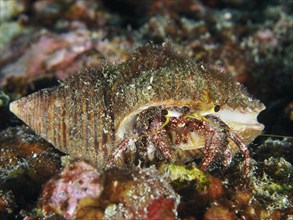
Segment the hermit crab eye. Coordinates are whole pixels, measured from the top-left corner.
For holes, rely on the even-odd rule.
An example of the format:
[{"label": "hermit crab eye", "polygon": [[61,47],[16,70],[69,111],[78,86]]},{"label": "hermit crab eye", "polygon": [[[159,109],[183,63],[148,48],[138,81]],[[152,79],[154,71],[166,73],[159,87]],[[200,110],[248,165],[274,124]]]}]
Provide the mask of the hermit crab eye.
[{"label": "hermit crab eye", "polygon": [[183,108],[182,106],[183,113],[186,114],[190,111],[190,108],[186,106],[184,106]]},{"label": "hermit crab eye", "polygon": [[166,116],[167,114],[168,116],[168,110],[164,109],[161,111],[162,115]]},{"label": "hermit crab eye", "polygon": [[214,108],[214,112],[216,112],[220,111],[220,106],[218,105],[217,104]]}]

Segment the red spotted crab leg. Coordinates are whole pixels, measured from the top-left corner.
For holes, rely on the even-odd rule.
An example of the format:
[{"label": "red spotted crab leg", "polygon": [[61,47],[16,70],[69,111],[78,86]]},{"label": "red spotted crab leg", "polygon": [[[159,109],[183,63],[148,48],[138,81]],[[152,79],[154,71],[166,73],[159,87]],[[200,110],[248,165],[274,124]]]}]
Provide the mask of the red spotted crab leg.
[{"label": "red spotted crab leg", "polygon": [[207,168],[217,155],[219,151],[219,150],[223,144],[223,138],[221,134],[222,133],[217,132],[214,130],[209,130],[207,136],[205,143],[204,152],[204,156],[200,165],[201,169],[206,170]]},{"label": "red spotted crab leg", "polygon": [[113,163],[119,159],[122,159],[122,156],[123,152],[127,151],[127,150],[137,139],[133,138],[135,139],[127,139],[123,141],[119,144],[108,159],[105,166],[107,168],[111,167]]},{"label": "red spotted crab leg", "polygon": [[[156,117],[152,122],[150,127],[151,131],[149,132],[153,132],[156,131],[153,134],[148,136],[148,142],[153,142],[157,148],[158,148],[165,157],[166,158],[170,161],[172,160],[172,154],[170,148],[167,143],[163,140],[163,136],[166,131],[165,130],[161,125],[161,120]],[[160,129],[160,132],[156,132],[159,130],[157,129]]]},{"label": "red spotted crab leg", "polygon": [[[168,144],[164,141],[163,136],[164,135],[166,131],[164,131],[166,130],[161,128],[162,124],[161,120],[159,118],[155,117],[151,123],[150,128],[147,133],[146,138],[147,136],[147,142],[148,146],[149,144],[153,143],[155,146],[164,156],[166,158],[170,161],[172,160],[172,154]],[[108,159],[106,165],[106,167],[111,167],[111,165],[121,158],[122,158],[123,153],[126,152],[131,145],[135,144],[136,140],[137,142],[139,138],[138,136],[134,136],[134,137],[130,139],[130,138],[123,141],[117,146],[111,155]]]},{"label": "red spotted crab leg", "polygon": [[242,141],[240,137],[235,133],[231,131],[227,132],[230,139],[236,144],[243,154],[244,156],[244,172],[245,176],[249,176],[248,175],[250,168],[250,160],[249,151],[247,147]]},{"label": "red spotted crab leg", "polygon": [[226,139],[225,143],[223,145],[223,156],[222,154],[223,160],[223,166],[226,168],[228,168],[232,161],[233,153],[232,154],[232,149],[229,147],[227,139]]},{"label": "red spotted crab leg", "polygon": [[[205,147],[204,152],[205,150],[205,155],[203,159],[201,167],[204,169],[206,169],[213,159],[219,150],[223,151],[223,163],[224,167],[228,167],[230,165],[232,158],[232,151],[228,144],[227,138],[231,139],[237,146],[244,155],[244,176],[247,177],[250,169],[249,157],[249,152],[246,145],[242,141],[240,137],[237,134],[230,130],[228,126],[222,121],[218,118],[213,116],[208,119],[206,117],[205,121],[209,124],[209,121],[212,120],[210,125],[214,125],[215,121],[219,125],[219,129],[211,130],[210,129],[207,130],[210,134],[206,140]],[[211,128],[213,127],[215,126],[211,126]]]}]

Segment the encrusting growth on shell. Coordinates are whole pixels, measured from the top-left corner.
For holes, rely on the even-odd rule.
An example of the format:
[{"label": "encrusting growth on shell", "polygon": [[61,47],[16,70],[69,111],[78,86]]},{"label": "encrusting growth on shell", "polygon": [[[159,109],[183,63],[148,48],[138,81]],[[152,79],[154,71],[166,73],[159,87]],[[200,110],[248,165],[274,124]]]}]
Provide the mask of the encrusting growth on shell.
[{"label": "encrusting growth on shell", "polygon": [[[100,167],[104,167],[108,159],[122,141],[128,139],[139,140],[132,137],[139,135],[136,131],[134,124],[139,120],[140,113],[155,106],[159,109],[188,107],[190,112],[196,112],[204,94],[208,94],[208,105],[221,105],[221,110],[217,116],[221,118],[220,112],[227,112],[224,118],[231,113],[234,118],[230,121],[223,121],[242,138],[244,142],[248,143],[261,133],[263,126],[257,122],[256,117],[260,111],[264,110],[264,105],[257,100],[251,98],[243,87],[234,80],[232,76],[213,67],[200,64],[174,51],[169,44],[161,46],[150,44],[136,50],[126,62],[116,65],[106,65],[97,67],[87,68],[78,73],[71,76],[57,87],[45,89],[11,103],[10,110],[33,129],[38,134],[50,142],[57,148],[73,157],[87,159]],[[236,117],[240,118],[240,127]],[[250,126],[243,127],[245,124]]]}]

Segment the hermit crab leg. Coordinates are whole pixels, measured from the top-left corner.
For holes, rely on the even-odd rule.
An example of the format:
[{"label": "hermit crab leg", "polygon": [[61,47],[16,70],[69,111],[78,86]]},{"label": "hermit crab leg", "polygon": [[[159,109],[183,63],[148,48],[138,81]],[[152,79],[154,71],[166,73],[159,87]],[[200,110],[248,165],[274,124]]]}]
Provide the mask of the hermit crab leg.
[{"label": "hermit crab leg", "polygon": [[[224,143],[222,146],[223,152],[222,156],[223,160],[223,165],[225,168],[229,168],[227,167],[231,164],[232,158],[232,150],[228,144],[228,143]],[[227,138],[226,141],[227,142]]]},{"label": "hermit crab leg", "polygon": [[170,162],[172,159],[172,155],[171,150],[170,150],[168,145],[164,142],[161,134],[157,134],[154,138],[153,136],[153,142],[158,149],[162,152],[166,159],[167,158]]},{"label": "hermit crab leg", "polygon": [[206,142],[205,140],[204,156],[200,166],[202,168],[200,169],[206,170],[207,168],[214,159],[217,154],[219,150],[219,146],[223,145],[222,144],[222,138],[219,134],[219,133],[213,130],[210,130],[207,135]]},{"label": "hermit crab leg", "polygon": [[111,155],[108,159],[106,163],[106,168],[111,166],[117,159],[121,158],[123,152],[125,152],[128,148],[135,140],[127,139],[122,142],[122,143],[118,145],[114,151],[113,151]]},{"label": "hermit crab leg", "polygon": [[[213,120],[217,121],[217,123],[220,123],[216,126],[225,130],[225,132],[223,133],[221,146],[220,146],[223,151],[223,156],[224,160],[223,163],[224,167],[228,167],[231,162],[232,158],[232,151],[227,142],[227,136],[235,143],[243,154],[245,158],[244,172],[245,176],[247,176],[250,168],[249,159],[249,152],[246,146],[242,141],[241,139],[236,133],[232,132],[226,124],[218,118],[217,117],[213,117]],[[203,120],[210,124],[214,125],[215,123],[205,117],[203,117]]]},{"label": "hermit crab leg", "polygon": [[[162,131],[156,132],[154,133],[149,136],[148,137],[148,141],[149,141],[153,142],[158,149],[162,152],[164,156],[170,160],[172,159],[172,154],[170,149],[167,143],[166,144],[162,136],[162,135],[165,131],[165,129],[160,130]],[[155,117],[151,124],[151,130],[153,130],[157,131],[158,126],[161,129],[160,122],[161,124],[160,119],[156,118]]]},{"label": "hermit crab leg", "polygon": [[228,131],[229,138],[236,144],[243,154],[245,158],[244,172],[245,176],[248,176],[249,170],[250,170],[249,153],[247,146],[243,143],[241,139],[238,135],[231,131],[229,133]]}]

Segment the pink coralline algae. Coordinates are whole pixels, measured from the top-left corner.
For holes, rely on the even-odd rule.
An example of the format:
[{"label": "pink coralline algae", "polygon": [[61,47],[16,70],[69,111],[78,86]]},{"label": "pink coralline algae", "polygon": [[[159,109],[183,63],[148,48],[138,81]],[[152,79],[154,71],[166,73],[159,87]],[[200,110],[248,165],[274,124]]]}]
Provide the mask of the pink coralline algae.
[{"label": "pink coralline algae", "polygon": [[112,168],[100,174],[93,166],[83,161],[76,161],[66,166],[59,176],[52,179],[45,185],[40,203],[44,217],[49,216],[62,216],[68,219],[168,219],[175,219],[177,216],[177,207],[179,203],[179,198],[172,188],[153,166],[145,169],[137,168],[125,169],[117,168]]},{"label": "pink coralline algae", "polygon": [[76,213],[78,202],[82,199],[90,197],[91,198],[98,198],[103,190],[102,181],[99,174],[93,167],[88,164],[84,162],[76,162],[67,167],[66,166],[57,179],[52,179],[46,184],[44,189],[43,200],[46,205],[44,207],[44,211],[45,213],[51,209],[57,213],[69,218],[73,217]]}]

